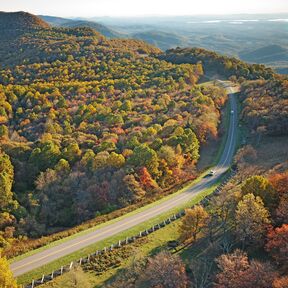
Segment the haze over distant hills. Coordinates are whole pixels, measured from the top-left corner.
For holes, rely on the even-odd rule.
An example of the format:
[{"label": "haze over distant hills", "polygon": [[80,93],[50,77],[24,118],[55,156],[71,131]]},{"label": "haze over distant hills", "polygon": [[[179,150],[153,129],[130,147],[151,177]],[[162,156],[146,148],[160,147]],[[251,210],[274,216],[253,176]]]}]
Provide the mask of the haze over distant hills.
[{"label": "haze over distant hills", "polygon": [[108,38],[133,38],[143,40],[158,47],[163,50],[178,47],[186,47],[190,46],[197,47],[201,47],[232,56],[236,56],[243,60],[258,63],[262,63],[277,69],[278,72],[287,73],[288,69],[287,51],[288,47],[288,33],[287,28],[288,14],[264,14],[250,15],[225,15],[161,17],[152,16],[150,17],[121,18],[107,17],[97,17],[86,19],[81,18],[73,19],[66,19],[57,17],[41,16],[42,19],[52,25],[67,27],[87,26],[98,31]]},{"label": "haze over distant hills", "polygon": [[[49,16],[43,16],[37,17],[28,13],[22,12],[8,13],[0,12],[0,29],[5,30],[0,37],[0,39],[7,37],[13,38],[24,29],[33,29],[36,27],[48,28],[49,26],[73,28],[76,27],[89,27],[109,38],[131,38],[143,40],[164,50],[177,47],[200,47],[215,51],[227,55],[237,57],[245,61],[253,63],[261,63],[274,68],[281,73],[288,73],[288,32],[287,28],[288,14],[254,15],[208,16],[156,17],[128,18],[97,17],[89,19],[77,18],[71,19]],[[20,20],[15,22],[15,17]]]},{"label": "haze over distant hills", "polygon": [[67,19],[59,17],[45,16],[40,15],[40,18],[48,23],[53,26],[70,28],[81,27],[88,27],[93,29],[99,32],[105,36],[105,37],[112,38],[121,38],[125,35],[123,35],[104,25],[91,21],[85,20]]}]

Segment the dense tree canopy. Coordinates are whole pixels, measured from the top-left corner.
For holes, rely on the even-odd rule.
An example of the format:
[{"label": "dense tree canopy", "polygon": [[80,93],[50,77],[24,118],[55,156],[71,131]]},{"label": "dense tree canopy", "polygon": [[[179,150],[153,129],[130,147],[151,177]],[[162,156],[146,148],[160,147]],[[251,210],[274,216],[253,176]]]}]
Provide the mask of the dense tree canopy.
[{"label": "dense tree canopy", "polygon": [[[0,56],[6,51],[5,57],[0,57],[0,137],[2,150],[1,160],[6,169],[1,170],[1,181],[0,208],[6,219],[1,227],[3,238],[13,239],[23,236],[36,237],[64,227],[70,227],[101,214],[136,203],[159,194],[182,181],[194,177],[195,165],[199,158],[200,146],[217,137],[221,111],[227,99],[225,90],[214,85],[204,86],[196,85],[203,73],[202,64],[173,64],[156,58],[160,50],[141,41],[117,39],[109,40],[89,28],[54,28],[42,26],[33,18],[29,29],[21,28],[13,40],[4,33],[0,48]],[[6,44],[12,46],[8,51]]]}]

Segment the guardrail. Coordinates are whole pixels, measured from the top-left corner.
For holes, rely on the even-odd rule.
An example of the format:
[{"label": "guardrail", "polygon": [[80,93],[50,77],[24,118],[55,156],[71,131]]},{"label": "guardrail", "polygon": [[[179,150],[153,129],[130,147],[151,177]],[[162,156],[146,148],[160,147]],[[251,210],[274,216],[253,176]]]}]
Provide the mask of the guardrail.
[{"label": "guardrail", "polygon": [[[80,265],[80,266],[89,263],[92,259],[96,257],[100,257],[108,251],[112,251],[114,249],[118,249],[125,245],[132,243],[138,238],[145,237],[154,232],[162,228],[185,215],[185,210],[183,210],[162,221],[162,222],[152,226],[151,228],[141,231],[136,235],[131,237],[127,237],[125,240],[120,240],[116,243],[108,247],[105,247],[101,250],[97,250],[93,253],[88,255],[85,257],[78,259],[80,260],[73,261],[69,264],[61,267],[57,270],[54,271],[50,274],[46,275],[42,275],[42,277],[36,280],[32,280],[32,282],[22,287],[27,288],[33,288],[41,285],[42,284],[46,283],[63,274],[70,271],[74,267]],[[236,174],[237,170],[232,170],[223,180],[219,186],[211,193],[205,197],[198,203],[193,205],[192,207],[199,204],[205,207],[208,205],[210,199],[214,196],[219,194],[230,179]]]}]

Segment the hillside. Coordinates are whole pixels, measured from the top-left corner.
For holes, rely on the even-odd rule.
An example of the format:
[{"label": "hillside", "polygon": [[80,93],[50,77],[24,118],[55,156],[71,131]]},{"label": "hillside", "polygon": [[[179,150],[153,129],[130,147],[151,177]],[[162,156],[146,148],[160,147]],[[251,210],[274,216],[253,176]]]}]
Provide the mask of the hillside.
[{"label": "hillside", "polygon": [[268,45],[252,51],[248,53],[240,53],[240,57],[245,61],[259,63],[266,63],[275,62],[288,61],[288,49],[283,47],[279,45]]},{"label": "hillside", "polygon": [[44,15],[38,15],[38,17],[44,21],[52,26],[54,26],[58,27],[70,21],[72,21],[71,19],[59,17]]},{"label": "hillside", "polygon": [[132,34],[131,37],[143,40],[150,44],[160,48],[163,50],[171,49],[169,48],[174,47],[180,46],[178,47],[186,47],[188,42],[188,41],[186,37],[177,35],[177,34],[159,31],[149,31],[145,32],[141,32]]},{"label": "hillside", "polygon": [[238,78],[242,77],[242,78],[251,80],[258,79],[262,78],[267,79],[273,78],[274,74],[273,70],[262,65],[258,64],[248,64],[234,57],[229,57],[219,54],[215,52],[200,48],[177,48],[168,50],[160,55],[159,54],[159,58],[176,64],[187,63],[195,64],[200,61],[203,65],[204,71],[208,72],[212,75],[224,76],[228,78],[232,76]]},{"label": "hillside", "polygon": [[[7,42],[10,46],[9,54],[0,59],[7,67],[0,70],[1,122],[0,126],[1,158],[9,169],[5,173],[7,180],[5,199],[0,206],[0,212],[9,213],[8,219],[14,219],[15,234],[8,238],[4,231],[12,224],[8,220],[1,227],[0,239],[4,241],[7,255],[11,256],[32,248],[38,241],[24,241],[24,247],[18,235],[24,235],[34,238],[67,228],[106,213],[134,204],[138,204],[160,195],[172,187],[197,175],[196,164],[199,157],[199,146],[217,138],[221,111],[228,97],[221,88],[212,86],[202,88],[196,84],[203,72],[201,64],[189,65],[178,65],[159,60],[155,56],[161,53],[159,49],[139,40],[108,39],[91,28],[48,28],[44,27]],[[17,199],[15,209],[10,209],[10,204]],[[34,224],[30,225],[31,218]]]},{"label": "hillside", "polygon": [[43,16],[41,15],[38,17],[50,24],[51,26],[68,28],[87,27],[91,28],[108,38],[123,38],[124,34],[119,33],[108,27],[104,25],[95,22],[83,20],[79,20],[69,19],[59,17],[47,16]]},{"label": "hillside", "polygon": [[[30,63],[61,60],[66,61],[68,56],[82,55],[87,54],[91,45],[97,46],[97,44],[103,43],[103,45],[113,46],[117,49],[123,50],[124,46],[129,50],[141,53],[160,53],[159,49],[139,40],[121,40],[109,41],[99,32],[94,29],[96,27],[103,31],[111,36],[116,34],[103,26],[93,23],[94,28],[87,27],[86,22],[75,22],[77,27],[72,28],[66,27],[51,27],[36,16],[30,17],[30,14],[20,13],[26,17],[19,22],[23,23],[28,22],[28,25],[21,26],[21,30],[17,28],[13,29],[5,29],[3,25],[2,35],[1,33],[2,41],[0,47],[0,64],[5,65],[14,65],[24,63]],[[19,13],[12,14],[9,17],[15,16],[15,20],[19,18]],[[1,23],[5,23],[4,13],[0,19]],[[44,23],[42,26],[34,23]],[[29,20],[25,20],[27,15]]]},{"label": "hillside", "polygon": [[[194,283],[196,276],[185,271],[197,271],[209,262],[203,269],[210,283],[218,283],[216,287],[243,287],[243,281],[249,283],[248,288],[261,287],[259,279],[266,281],[264,287],[274,287],[271,282],[287,273],[287,253],[281,256],[277,242],[271,240],[279,230],[286,235],[287,211],[287,99],[287,80],[263,65],[251,64],[201,48],[175,48],[165,52],[143,41],[132,39],[109,39],[97,31],[98,23],[86,28],[86,22],[73,22],[77,27],[51,27],[33,14],[19,13],[0,13],[1,33],[0,52],[0,254],[12,258],[121,215],[152,202],[174,192],[203,173],[197,166],[203,150],[211,145],[219,146],[231,114],[233,126],[239,128],[239,144],[243,144],[236,155],[233,167],[237,167],[237,175],[209,200],[187,211],[184,220],[176,220],[169,231],[165,233],[150,246],[147,239],[139,239],[122,253],[120,248],[109,252],[117,254],[112,260],[103,257],[103,263],[94,258],[84,268],[98,281],[108,271],[105,281],[108,287],[126,287],[128,278],[132,287],[153,287],[150,281],[156,275],[153,262],[159,271],[165,271],[167,280],[179,268],[183,286],[177,279],[173,288],[188,288],[188,281]],[[241,126],[236,125],[237,109],[226,105],[228,97],[226,90],[212,81],[200,82],[210,77],[242,83],[239,101],[243,110],[239,112]],[[240,247],[246,251],[232,254],[232,262],[238,259],[244,266],[240,278],[234,270],[231,279],[236,278],[239,285],[225,284],[224,265],[229,252]],[[123,259],[134,256],[147,243],[143,256],[147,256],[164,249],[165,253],[135,265],[131,272],[118,270]],[[179,257],[168,254],[167,243],[170,239],[181,243],[183,250]],[[199,265],[194,261],[200,252],[206,260]],[[205,167],[210,167],[217,159],[216,152]],[[287,250],[287,237],[282,237],[283,247]],[[57,25],[67,25],[57,18]],[[269,47],[274,51],[279,51],[279,47]],[[162,34],[162,39],[169,38],[167,34]],[[234,149],[228,144],[228,153]],[[187,268],[180,258],[186,259]],[[223,265],[218,264],[224,256]],[[263,56],[266,51],[257,52]],[[81,272],[84,279],[88,275]]]},{"label": "hillside", "polygon": [[[174,16],[160,17],[155,16],[139,18],[126,18],[100,17],[92,19],[95,21],[101,21],[102,24],[112,26],[116,29],[133,37],[140,38],[158,47],[163,50],[179,47],[200,47],[230,56],[234,56],[246,61],[246,58],[242,58],[241,55],[249,54],[255,50],[261,49],[266,46],[275,45],[288,48],[288,35],[286,18],[287,14],[277,15],[269,14],[261,15],[257,14],[237,15],[230,15],[190,16],[186,16],[172,17]],[[266,58],[261,63],[282,71],[288,67],[288,61],[274,61],[271,51],[271,61],[267,62]],[[178,45],[180,39],[185,39],[182,45]],[[258,60],[249,59],[249,62],[258,63]],[[161,37],[167,34],[167,38]]]},{"label": "hillside", "polygon": [[93,29],[97,31],[103,35],[108,38],[123,38],[124,35],[117,32],[105,26],[98,23],[93,22],[89,21],[73,20],[62,24],[61,27],[67,27],[71,28],[82,27],[88,27]]},{"label": "hillside", "polygon": [[6,30],[25,30],[34,29],[45,28],[49,28],[49,25],[44,21],[43,21],[38,17],[29,13],[23,12],[15,12],[11,13],[5,12],[0,12],[0,29],[1,31]]}]

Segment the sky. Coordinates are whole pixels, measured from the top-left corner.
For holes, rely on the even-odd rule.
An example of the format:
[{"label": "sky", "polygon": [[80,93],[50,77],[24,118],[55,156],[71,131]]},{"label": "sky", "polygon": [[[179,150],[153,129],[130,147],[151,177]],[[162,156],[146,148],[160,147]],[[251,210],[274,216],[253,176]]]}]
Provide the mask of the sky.
[{"label": "sky", "polygon": [[159,16],[172,15],[230,14],[236,14],[273,13],[288,13],[288,0],[196,0],[108,0],[0,0],[0,11],[25,11],[36,14],[71,17],[115,16],[138,16],[157,15]]}]

